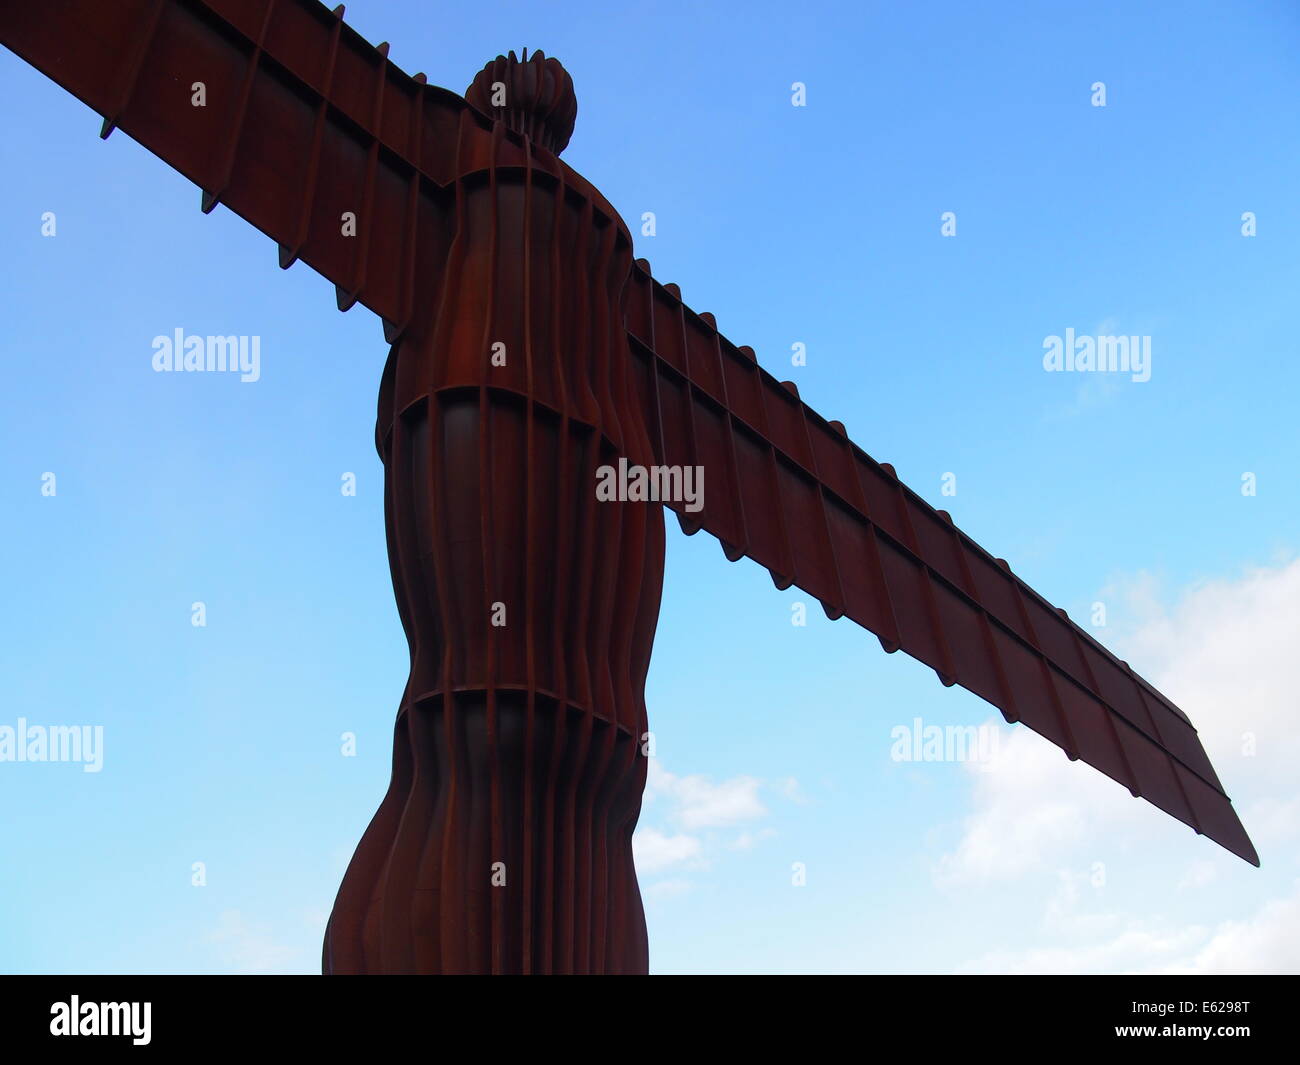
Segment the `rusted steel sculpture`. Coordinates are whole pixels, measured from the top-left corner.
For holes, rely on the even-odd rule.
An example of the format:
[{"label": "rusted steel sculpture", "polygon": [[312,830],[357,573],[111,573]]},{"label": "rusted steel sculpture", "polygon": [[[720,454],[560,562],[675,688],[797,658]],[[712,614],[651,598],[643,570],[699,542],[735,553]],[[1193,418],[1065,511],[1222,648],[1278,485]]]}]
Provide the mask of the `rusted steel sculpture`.
[{"label": "rusted steel sculpture", "polygon": [[[661,503],[596,499],[597,469],[618,463],[706,470],[704,507],[666,499],[688,533],[709,530],[732,561],[746,555],[767,568],[779,589],[795,584],[819,599],[830,618],[846,616],[934,669],[945,686],[958,683],[1250,863],[1259,861],[1186,715],[902,484],[889,464],[877,463],[767,372],[637,260],[626,225],[593,187],[558,158],[572,131],[577,106],[568,74],[542,53],[493,59],[462,97],[405,74],[316,0],[49,0],[0,6],[0,41],[104,116],[103,136],[119,127],[201,187],[204,212],[222,202],[278,242],[282,268],[302,259],[336,285],[340,310],[361,302],[381,317],[391,349],[380,386],[376,444],[384,464],[388,545],[398,607],[411,649],[411,670],[396,722],[392,784],[350,863],[325,935],[325,972],[646,972],[646,931],[630,848],[644,784],[645,683],[663,579]],[[192,104],[201,81],[207,106]]]},{"label": "rusted steel sculpture", "polygon": [[510,102],[492,136],[496,144],[452,176],[439,226],[415,253],[428,265],[415,276],[414,312],[392,347],[380,388],[377,442],[385,467],[389,556],[413,664],[398,719],[392,785],[346,873],[325,940],[328,971],[645,971],[647,936],[630,845],[647,773],[639,745],[646,728],[645,686],[663,579],[663,513],[641,502],[596,500],[597,469],[623,458],[649,466],[653,451],[636,395],[621,300],[632,263],[630,236],[619,218],[591,186],[554,160],[500,162],[507,127],[556,152],[568,142],[577,108],[569,78],[558,63],[539,54],[525,62],[498,58],[476,78],[466,97],[486,104],[496,81]]}]

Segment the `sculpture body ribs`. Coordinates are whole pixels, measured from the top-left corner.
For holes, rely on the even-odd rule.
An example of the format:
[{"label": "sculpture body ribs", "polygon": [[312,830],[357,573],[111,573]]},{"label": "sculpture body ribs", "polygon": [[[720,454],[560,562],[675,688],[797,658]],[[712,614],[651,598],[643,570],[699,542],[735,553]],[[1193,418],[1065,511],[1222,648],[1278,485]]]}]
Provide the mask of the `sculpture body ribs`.
[{"label": "sculpture body ribs", "polygon": [[[688,533],[707,529],[733,561],[743,556],[878,636],[886,652],[905,651],[1058,746],[1251,863],[1259,859],[1186,715],[875,460],[763,369],[633,256],[629,231],[598,191],[557,158],[570,136],[577,107],[567,73],[542,55],[493,59],[463,97],[404,73],[317,0],[51,0],[0,5],[0,41],[104,116],[103,136],[119,127],[201,187],[204,211],[224,203],[278,243],[282,268],[301,259],[335,284],[340,310],[362,303],[380,316],[392,348],[380,382],[376,442],[384,467],[388,556],[412,665],[396,718],[392,781],[348,868],[324,937],[323,970],[334,973],[647,972],[649,954],[630,845],[645,782],[646,680],[663,582],[664,536],[661,504],[596,499],[597,469],[618,463],[704,468],[709,489],[701,511],[667,499]],[[193,83],[206,85],[207,107],[191,105]]]},{"label": "sculpture body ribs", "polygon": [[399,610],[411,648],[411,671],[396,727],[392,785],[348,868],[326,933],[326,972],[646,972],[646,932],[630,846],[647,770],[640,748],[646,723],[644,691],[663,577],[663,512],[643,504],[595,500],[596,469],[623,456],[648,465],[650,444],[627,382],[630,365],[621,301],[631,267],[630,238],[610,208],[552,173],[519,166],[472,171],[459,177],[447,205],[445,261],[421,272],[429,307],[392,348],[381,386],[377,440],[384,463],[389,555]]}]

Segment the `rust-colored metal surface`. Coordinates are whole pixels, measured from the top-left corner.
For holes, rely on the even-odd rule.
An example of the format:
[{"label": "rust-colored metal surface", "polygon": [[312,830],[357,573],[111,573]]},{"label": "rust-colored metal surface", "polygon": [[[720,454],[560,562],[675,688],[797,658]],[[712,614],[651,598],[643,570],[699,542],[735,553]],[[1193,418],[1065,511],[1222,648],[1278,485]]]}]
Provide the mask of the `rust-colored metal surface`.
[{"label": "rust-colored metal surface", "polygon": [[[645,687],[662,581],[663,529],[660,503],[596,499],[597,468],[618,463],[704,468],[708,490],[698,511],[668,499],[686,531],[709,530],[732,561],[745,555],[819,599],[830,618],[846,616],[1001,710],[1249,862],[1259,861],[1186,715],[934,510],[784,385],[650,274],[616,211],[558,156],[571,134],[577,104],[566,72],[541,54],[493,59],[462,97],[400,71],[333,13],[312,0],[53,0],[0,6],[0,41],[98,112],[201,187],[204,211],[223,203],[278,242],[282,268],[301,258],[336,285],[340,310],[362,303],[381,317],[391,349],[381,382],[376,443],[385,466],[388,545],[398,607],[411,648],[411,673],[397,716],[392,784],[349,866],[325,935],[325,972],[646,972],[647,940],[630,848],[644,784]],[[208,107],[191,106],[192,84],[205,83]]]},{"label": "rust-colored metal surface", "polygon": [[[597,469],[620,459],[651,465],[650,444],[635,395],[620,299],[632,264],[628,231],[591,189],[543,168],[498,165],[491,156],[452,181],[434,245],[420,247],[417,310],[391,351],[380,389],[377,437],[385,468],[389,557],[413,661],[397,724],[392,785],[347,870],[326,934],[324,965],[331,972],[645,972],[646,931],[630,848],[647,769],[639,747],[646,730],[645,686],[663,578],[664,532],[660,508],[595,497]],[[572,98],[566,73],[539,55],[520,67],[533,76],[510,96],[531,117],[543,116],[555,86]],[[553,113],[543,132],[552,142],[568,141],[564,115]]]}]

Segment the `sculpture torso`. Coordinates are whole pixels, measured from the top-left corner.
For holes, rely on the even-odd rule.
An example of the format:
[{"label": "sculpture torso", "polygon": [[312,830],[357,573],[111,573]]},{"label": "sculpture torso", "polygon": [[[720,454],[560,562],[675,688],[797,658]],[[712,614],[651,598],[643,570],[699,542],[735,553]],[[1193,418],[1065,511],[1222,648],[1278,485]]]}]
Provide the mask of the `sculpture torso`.
[{"label": "sculpture torso", "polygon": [[546,167],[494,166],[461,174],[446,206],[448,243],[423,317],[393,345],[381,386],[376,440],[385,465],[389,552],[398,607],[411,648],[411,672],[397,722],[393,782],[349,869],[326,935],[325,969],[332,972],[646,971],[645,931],[630,844],[644,785],[645,684],[662,584],[663,523],[657,504],[596,500],[596,468],[619,461],[650,464],[650,441],[626,376],[631,371],[621,301],[632,262],[627,228],[594,190],[551,156]]}]

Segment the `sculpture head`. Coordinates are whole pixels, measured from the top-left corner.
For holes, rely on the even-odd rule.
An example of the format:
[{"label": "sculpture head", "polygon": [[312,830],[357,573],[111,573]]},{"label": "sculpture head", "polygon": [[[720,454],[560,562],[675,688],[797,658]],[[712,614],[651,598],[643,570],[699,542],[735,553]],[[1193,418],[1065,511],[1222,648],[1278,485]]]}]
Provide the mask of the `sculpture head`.
[{"label": "sculpture head", "polygon": [[465,98],[477,109],[505,123],[507,127],[557,155],[568,143],[574,128],[577,106],[572,79],[557,60],[537,50],[530,57],[524,48],[522,60],[512,51],[506,56],[499,55],[482,69],[465,92]]}]

